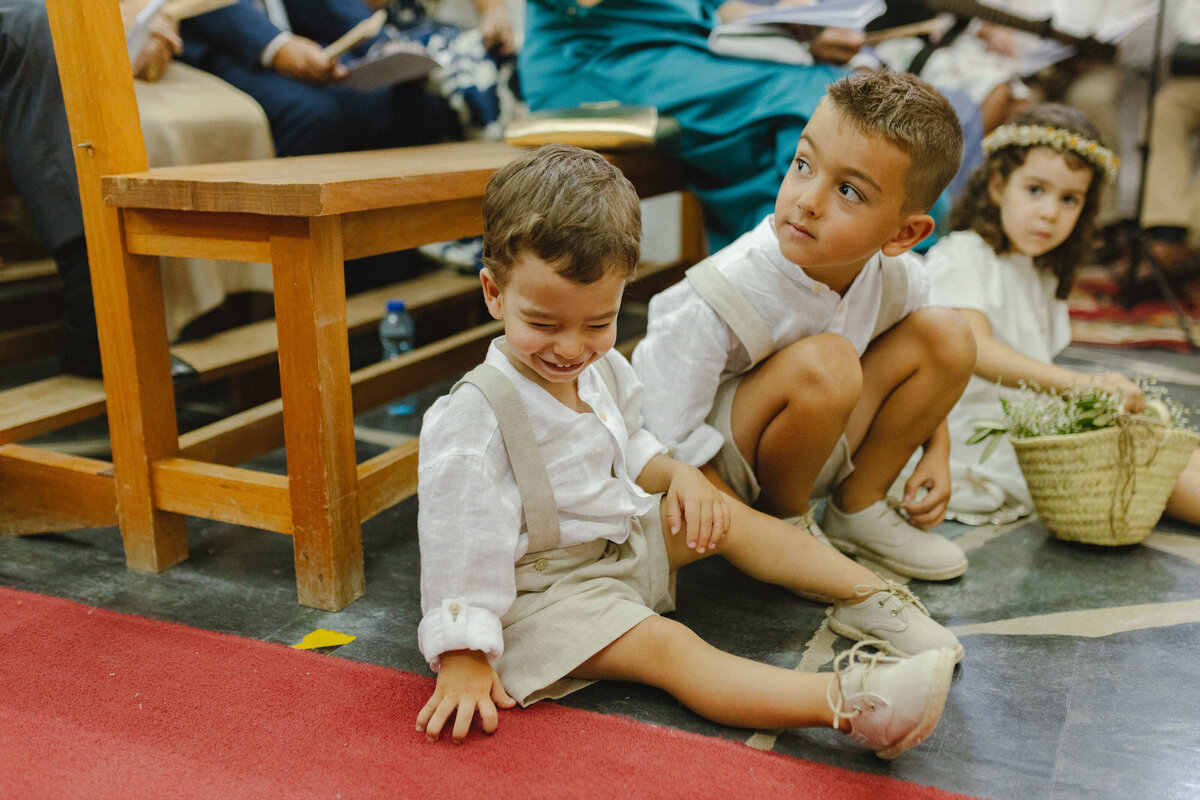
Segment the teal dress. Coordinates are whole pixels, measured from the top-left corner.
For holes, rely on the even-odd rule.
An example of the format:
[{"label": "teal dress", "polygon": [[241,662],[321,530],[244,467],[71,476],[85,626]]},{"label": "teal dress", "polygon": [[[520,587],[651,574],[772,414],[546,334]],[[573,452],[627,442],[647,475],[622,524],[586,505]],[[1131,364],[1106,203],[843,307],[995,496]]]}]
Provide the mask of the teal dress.
[{"label": "teal dress", "polygon": [[683,134],[663,148],[685,167],[688,183],[704,206],[711,249],[721,248],[773,211],[776,193],[793,156],[801,131],[829,83],[847,73],[842,68],[826,65],[800,66],[722,56],[710,52],[706,39],[715,22],[717,0],[605,0],[588,9],[571,0],[529,0],[526,7],[527,32],[518,63],[522,92],[532,110],[573,107],[582,102],[617,100],[626,104],[649,105],[679,121]]}]

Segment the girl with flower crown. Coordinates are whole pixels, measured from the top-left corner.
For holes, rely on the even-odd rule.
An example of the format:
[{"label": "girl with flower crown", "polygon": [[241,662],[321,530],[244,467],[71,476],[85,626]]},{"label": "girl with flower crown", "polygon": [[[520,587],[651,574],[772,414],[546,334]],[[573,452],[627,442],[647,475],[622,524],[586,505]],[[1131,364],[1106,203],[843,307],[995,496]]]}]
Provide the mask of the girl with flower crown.
[{"label": "girl with flower crown", "polygon": [[[1022,383],[1057,392],[1096,386],[1121,395],[1126,411],[1139,412],[1146,404],[1144,392],[1120,373],[1086,374],[1052,363],[1071,340],[1066,300],[1078,267],[1086,257],[1103,186],[1117,175],[1117,157],[1100,142],[1094,127],[1081,112],[1064,105],[1045,104],[1018,115],[1011,123],[1000,126],[983,140],[985,163],[973,173],[950,218],[951,232],[930,249],[926,259],[931,279],[931,303],[956,308],[965,317],[977,340],[977,361],[973,378],[950,414],[952,495],[947,516],[971,524],[1008,522],[1030,512],[1033,505],[1011,444],[1006,440],[981,463],[986,443],[968,444],[978,420],[1002,418],[1000,396]],[[1200,524],[1200,456],[1194,453],[1167,506],[1167,513]]]}]

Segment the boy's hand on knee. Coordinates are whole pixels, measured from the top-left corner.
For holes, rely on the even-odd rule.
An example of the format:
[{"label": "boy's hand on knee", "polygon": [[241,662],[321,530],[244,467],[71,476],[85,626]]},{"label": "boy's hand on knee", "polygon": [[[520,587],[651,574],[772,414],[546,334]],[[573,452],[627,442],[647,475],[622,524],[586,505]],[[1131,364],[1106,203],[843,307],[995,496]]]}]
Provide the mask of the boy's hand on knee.
[{"label": "boy's hand on knee", "polygon": [[498,727],[498,707],[507,709],[515,706],[516,702],[504,689],[497,675],[483,652],[462,650],[444,653],[441,658],[441,666],[434,693],[419,713],[416,722],[416,730],[425,732],[428,742],[437,741],[445,724],[452,714],[456,714],[451,736],[453,742],[460,743],[465,740],[476,712],[480,715],[481,729],[486,733],[493,733]]},{"label": "boy's hand on knee", "polygon": [[672,479],[667,494],[667,520],[668,528],[672,534],[684,533],[688,547],[702,553],[715,547],[726,534],[730,523],[730,514],[724,494],[709,482],[698,469],[681,463]]}]

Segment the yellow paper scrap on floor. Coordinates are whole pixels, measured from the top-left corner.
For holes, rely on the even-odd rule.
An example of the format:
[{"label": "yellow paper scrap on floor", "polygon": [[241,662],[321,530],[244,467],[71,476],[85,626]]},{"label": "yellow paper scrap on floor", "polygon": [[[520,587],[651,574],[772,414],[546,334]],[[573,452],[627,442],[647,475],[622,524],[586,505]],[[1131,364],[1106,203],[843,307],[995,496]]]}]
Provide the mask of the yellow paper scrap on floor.
[{"label": "yellow paper scrap on floor", "polygon": [[300,643],[291,646],[296,649],[316,649],[344,645],[354,640],[356,636],[323,629],[318,629],[306,635]]}]

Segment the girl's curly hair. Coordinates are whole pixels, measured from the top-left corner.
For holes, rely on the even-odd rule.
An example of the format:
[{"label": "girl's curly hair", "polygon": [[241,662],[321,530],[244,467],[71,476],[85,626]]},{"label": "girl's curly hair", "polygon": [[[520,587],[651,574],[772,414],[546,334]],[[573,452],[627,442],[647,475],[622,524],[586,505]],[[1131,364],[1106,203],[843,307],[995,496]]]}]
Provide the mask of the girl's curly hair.
[{"label": "girl's curly hair", "polygon": [[[1024,164],[1029,148],[1014,144],[995,151],[970,176],[963,194],[953,208],[950,219],[950,230],[971,230],[980,236],[998,255],[1009,251],[1011,243],[1001,224],[1000,209],[991,198],[988,185],[993,174],[999,174],[1007,182],[1014,171]],[[1104,175],[1101,169],[1074,152],[1055,150],[1061,153],[1072,169],[1087,168],[1092,171],[1092,179],[1085,197],[1083,208],[1072,232],[1063,243],[1053,250],[1035,258],[1033,263],[1040,269],[1048,270],[1057,277],[1056,298],[1066,299],[1073,284],[1077,268],[1091,253],[1094,224],[1104,183]],[[1039,125],[1064,129],[1101,143],[1099,133],[1083,113],[1066,105],[1050,103],[1037,106],[1014,117],[1010,122],[1016,125]]]}]

